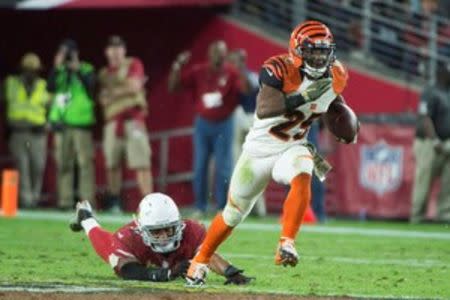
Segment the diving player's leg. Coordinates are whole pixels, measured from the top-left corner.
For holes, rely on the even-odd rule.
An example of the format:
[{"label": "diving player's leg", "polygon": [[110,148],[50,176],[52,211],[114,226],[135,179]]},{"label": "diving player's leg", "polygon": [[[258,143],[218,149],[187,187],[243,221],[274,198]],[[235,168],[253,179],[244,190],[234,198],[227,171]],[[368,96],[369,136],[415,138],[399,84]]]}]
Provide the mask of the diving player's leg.
[{"label": "diving player's leg", "polygon": [[70,225],[71,230],[75,232],[79,231],[84,230],[97,254],[107,263],[109,263],[109,257],[113,251],[113,234],[109,232],[102,229],[97,221],[93,216],[93,211],[91,206],[87,200],[82,201],[77,203],[76,208],[75,219]]},{"label": "diving player's leg", "polygon": [[238,225],[249,213],[266,186],[270,178],[270,171],[273,165],[274,159],[270,158],[263,158],[253,159],[247,154],[243,152],[237,163],[232,176],[227,204],[222,213],[218,213],[212,222],[207,232],[205,239],[202,244],[199,251],[193,260],[187,274],[188,283],[192,285],[202,285],[206,276],[207,266],[211,257],[215,252],[221,243],[223,243],[231,233],[234,227]]},{"label": "diving player's leg", "polygon": [[290,190],[283,205],[282,224],[282,231],[275,259],[275,263],[284,266],[288,265],[295,266],[298,262],[298,255],[296,251],[294,242],[300,227],[302,221],[311,199],[311,178],[314,165],[312,155],[306,147],[302,146],[294,146],[285,152],[278,160],[275,164],[272,175],[275,181],[285,184],[290,184]]}]

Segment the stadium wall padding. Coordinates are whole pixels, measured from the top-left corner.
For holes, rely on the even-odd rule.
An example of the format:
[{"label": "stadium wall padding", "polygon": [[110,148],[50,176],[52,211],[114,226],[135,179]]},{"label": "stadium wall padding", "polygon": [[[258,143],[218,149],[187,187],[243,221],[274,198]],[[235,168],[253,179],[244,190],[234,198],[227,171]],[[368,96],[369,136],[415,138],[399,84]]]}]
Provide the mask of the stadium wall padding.
[{"label": "stadium wall padding", "polygon": [[[188,49],[193,52],[192,63],[205,59],[208,44],[213,40],[222,39],[226,40],[230,48],[245,48],[250,56],[248,62],[251,69],[258,70],[262,62],[269,57],[285,51],[284,47],[235,23],[218,16],[217,9],[205,8],[173,8],[171,9],[71,10],[51,11],[22,11],[0,10],[0,18],[4,25],[0,27],[0,76],[4,77],[8,73],[14,71],[22,54],[27,51],[37,52],[42,58],[46,72],[51,67],[53,55],[60,40],[67,37],[72,37],[78,41],[82,57],[92,62],[98,67],[105,63],[103,51],[107,36],[111,34],[120,34],[127,40],[129,55],[140,57],[143,61],[149,78],[147,86],[150,111],[148,126],[152,132],[193,125],[193,101],[188,93],[173,95],[166,93],[167,78],[171,62],[180,51]],[[414,111],[417,104],[418,95],[412,90],[360,72],[350,69],[350,81],[344,95],[348,103],[359,113],[373,113],[382,112],[391,113]],[[172,140],[170,144],[169,172],[186,171],[191,169],[192,145],[189,136]],[[190,183],[179,184],[169,185],[168,191],[182,206],[193,202]],[[285,191],[284,187],[270,188],[268,193],[269,207],[278,211]],[[55,180],[54,163],[49,154],[44,193],[54,193]],[[97,185],[105,184],[104,165],[100,147],[98,147],[96,158]],[[128,199],[126,209],[134,209],[140,199],[136,190],[125,190],[124,195]],[[159,171],[159,143],[152,143],[152,171],[155,176]],[[6,140],[2,139],[0,146],[0,154],[4,157],[8,155]],[[95,138],[100,144],[101,138],[101,126],[95,126]],[[2,159],[2,166],[11,165],[11,161]],[[5,123],[0,128],[0,134],[5,135]],[[132,172],[126,170],[125,177],[132,178]],[[102,115],[98,112],[99,122]],[[55,202],[51,197],[50,204]]]}]

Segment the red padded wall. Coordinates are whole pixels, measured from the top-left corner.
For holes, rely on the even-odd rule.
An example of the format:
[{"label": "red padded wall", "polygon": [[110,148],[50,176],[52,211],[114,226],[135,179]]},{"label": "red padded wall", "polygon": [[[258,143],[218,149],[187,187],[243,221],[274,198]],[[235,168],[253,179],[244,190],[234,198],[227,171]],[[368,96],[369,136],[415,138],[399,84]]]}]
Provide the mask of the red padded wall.
[{"label": "red padded wall", "polygon": [[[166,88],[167,84],[167,77],[171,62],[179,51],[188,49],[193,53],[192,62],[205,59],[208,44],[215,39],[225,39],[231,48],[244,48],[248,51],[250,68],[257,70],[263,61],[269,57],[285,51],[284,47],[218,16],[216,10],[205,8],[171,8],[173,9],[109,10],[69,10],[29,12],[0,10],[0,18],[5,26],[0,26],[0,77],[13,71],[24,51],[36,51],[42,58],[47,71],[51,67],[55,49],[62,38],[71,37],[78,41],[81,51],[81,57],[92,62],[98,67],[105,63],[103,49],[106,38],[111,34],[120,34],[128,41],[129,54],[137,56],[143,60],[149,79],[147,86],[150,111],[148,126],[152,132],[180,127],[191,126],[194,112],[192,102],[188,94],[168,95]],[[359,113],[396,112],[410,111],[415,109],[419,95],[409,89],[350,69],[350,82],[344,94],[349,104]],[[171,149],[169,161],[169,172],[186,171],[191,168],[192,145],[189,138],[177,138],[170,142]],[[175,197],[180,204],[188,204],[192,202],[192,191],[189,183],[168,186],[168,192]],[[53,192],[55,179],[53,162],[50,158],[46,174],[44,192]],[[271,189],[269,207],[280,208],[284,189]],[[105,182],[101,149],[98,149],[96,159],[97,184],[101,184]],[[139,201],[138,192],[126,190],[123,195],[128,199],[128,209],[134,209]],[[153,174],[157,175],[159,171],[158,143],[153,143]],[[7,156],[6,139],[0,141],[0,156]],[[101,126],[96,126],[96,141],[101,140]],[[5,124],[0,127],[0,135],[5,136]],[[0,158],[0,162],[5,166],[9,162]],[[126,171],[127,177],[132,178],[132,174]]]}]

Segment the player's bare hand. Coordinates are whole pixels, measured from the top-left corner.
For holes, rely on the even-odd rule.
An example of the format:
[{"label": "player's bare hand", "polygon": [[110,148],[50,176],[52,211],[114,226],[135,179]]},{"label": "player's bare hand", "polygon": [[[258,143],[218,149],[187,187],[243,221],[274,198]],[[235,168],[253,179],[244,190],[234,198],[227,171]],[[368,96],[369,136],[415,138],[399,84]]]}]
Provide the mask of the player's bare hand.
[{"label": "player's bare hand", "polygon": [[332,79],[330,78],[325,78],[316,81],[309,86],[301,93],[304,98],[306,102],[313,101],[319,98],[327,91],[331,88],[332,83]]},{"label": "player's bare hand", "polygon": [[54,58],[54,66],[56,67],[60,67],[64,62],[67,52],[64,47],[63,49],[59,50],[56,54]]},{"label": "player's bare hand", "polygon": [[249,277],[243,274],[244,270],[238,269],[231,265],[226,269],[225,273],[226,281],[223,283],[226,285],[232,284],[237,285],[245,285],[251,282],[251,281],[255,279],[254,277]]}]

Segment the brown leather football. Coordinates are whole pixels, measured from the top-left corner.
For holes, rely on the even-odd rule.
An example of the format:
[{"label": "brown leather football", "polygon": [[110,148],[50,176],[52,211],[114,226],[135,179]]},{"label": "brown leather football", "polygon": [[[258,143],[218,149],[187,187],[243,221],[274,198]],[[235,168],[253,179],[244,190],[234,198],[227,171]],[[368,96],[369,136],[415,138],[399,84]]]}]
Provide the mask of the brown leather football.
[{"label": "brown leather football", "polygon": [[357,117],[352,109],[344,103],[339,101],[335,101],[330,104],[327,112],[324,115],[324,121],[327,127],[333,135],[337,137],[341,141],[345,143],[350,143],[354,141],[355,137],[358,133],[359,129],[359,122]]}]

